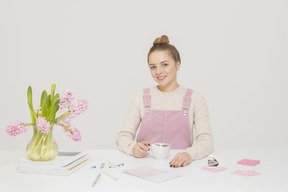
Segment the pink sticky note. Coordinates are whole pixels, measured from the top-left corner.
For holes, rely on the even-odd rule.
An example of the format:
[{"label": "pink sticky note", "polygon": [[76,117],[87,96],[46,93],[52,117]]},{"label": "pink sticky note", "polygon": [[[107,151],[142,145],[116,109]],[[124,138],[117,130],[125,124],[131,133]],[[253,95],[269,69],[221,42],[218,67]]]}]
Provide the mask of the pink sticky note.
[{"label": "pink sticky note", "polygon": [[246,176],[252,176],[261,175],[261,174],[253,170],[237,170],[233,172],[230,173],[232,174]]},{"label": "pink sticky note", "polygon": [[217,172],[226,170],[228,168],[221,166],[211,167],[203,166],[202,169],[213,172]]},{"label": "pink sticky note", "polygon": [[238,160],[237,164],[251,166],[255,166],[259,164],[260,162],[260,160],[255,160],[247,159],[243,159],[239,161]]}]

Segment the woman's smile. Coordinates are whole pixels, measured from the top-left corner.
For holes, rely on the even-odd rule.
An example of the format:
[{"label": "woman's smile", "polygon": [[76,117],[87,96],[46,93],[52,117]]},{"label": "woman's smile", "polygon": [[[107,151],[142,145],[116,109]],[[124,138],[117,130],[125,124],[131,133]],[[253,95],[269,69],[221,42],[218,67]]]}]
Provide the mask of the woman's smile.
[{"label": "woman's smile", "polygon": [[167,76],[159,76],[156,78],[160,81],[164,80]]}]

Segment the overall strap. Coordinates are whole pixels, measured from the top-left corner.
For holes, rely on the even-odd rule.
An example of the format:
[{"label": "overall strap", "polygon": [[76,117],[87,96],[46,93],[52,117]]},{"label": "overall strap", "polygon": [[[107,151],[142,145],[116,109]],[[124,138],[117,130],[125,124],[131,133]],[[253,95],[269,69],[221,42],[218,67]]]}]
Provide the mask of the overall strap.
[{"label": "overall strap", "polygon": [[151,103],[150,88],[145,88],[143,91],[143,96],[144,108],[150,108],[151,104]]},{"label": "overall strap", "polygon": [[183,100],[183,104],[182,109],[183,107],[184,114],[186,114],[189,108],[191,100],[191,96],[193,92],[193,90],[189,89],[187,89],[186,93]]}]

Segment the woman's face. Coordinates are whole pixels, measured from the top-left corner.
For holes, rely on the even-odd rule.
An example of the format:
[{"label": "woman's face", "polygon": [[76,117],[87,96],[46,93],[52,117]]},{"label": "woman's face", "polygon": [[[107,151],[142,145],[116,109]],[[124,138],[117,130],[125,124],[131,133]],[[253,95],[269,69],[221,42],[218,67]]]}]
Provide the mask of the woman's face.
[{"label": "woman's face", "polygon": [[150,69],[151,74],[153,78],[159,85],[159,89],[163,91],[172,91],[176,89],[179,86],[177,82],[177,72],[180,68],[180,62],[175,62],[173,58],[169,55],[167,51],[153,51],[149,56],[148,62]]}]

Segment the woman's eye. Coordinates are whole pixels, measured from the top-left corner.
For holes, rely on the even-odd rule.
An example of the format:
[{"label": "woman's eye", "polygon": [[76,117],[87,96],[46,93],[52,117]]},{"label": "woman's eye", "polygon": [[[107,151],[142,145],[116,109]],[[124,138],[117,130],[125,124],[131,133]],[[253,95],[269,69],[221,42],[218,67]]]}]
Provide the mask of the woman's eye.
[{"label": "woman's eye", "polygon": [[166,67],[169,65],[165,63],[161,66]]},{"label": "woman's eye", "polygon": [[156,66],[151,66],[150,69],[156,69]]}]

